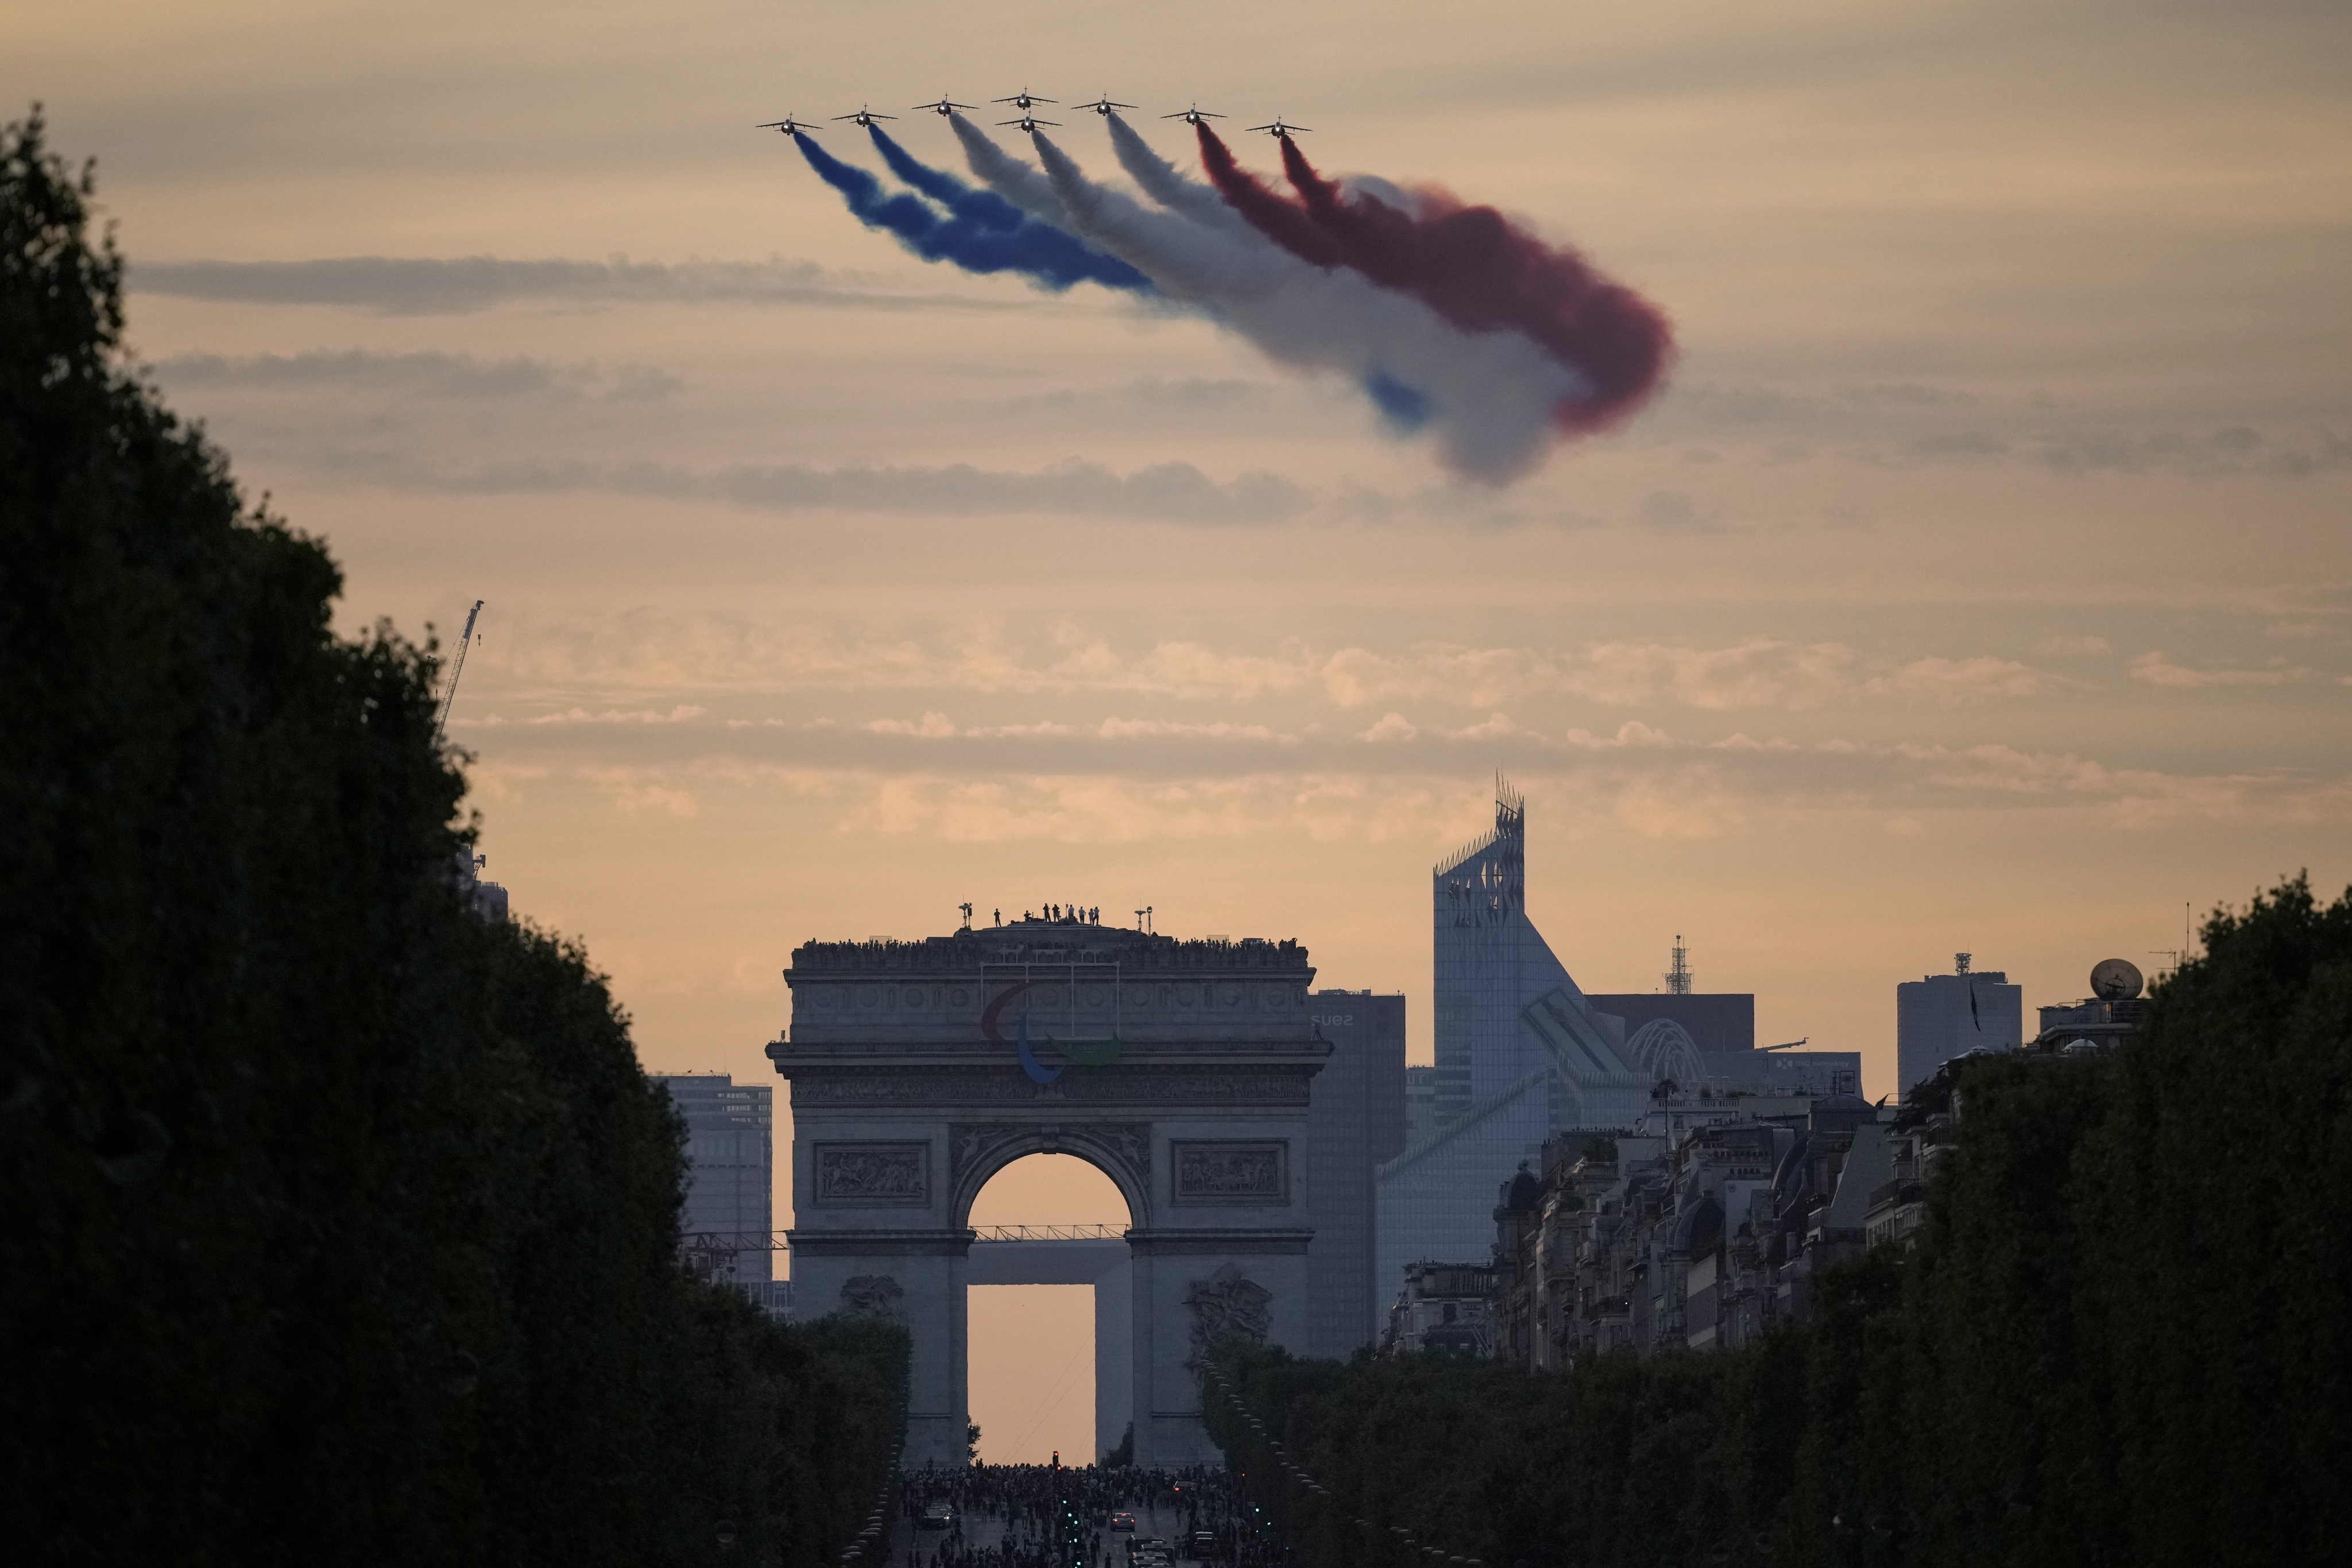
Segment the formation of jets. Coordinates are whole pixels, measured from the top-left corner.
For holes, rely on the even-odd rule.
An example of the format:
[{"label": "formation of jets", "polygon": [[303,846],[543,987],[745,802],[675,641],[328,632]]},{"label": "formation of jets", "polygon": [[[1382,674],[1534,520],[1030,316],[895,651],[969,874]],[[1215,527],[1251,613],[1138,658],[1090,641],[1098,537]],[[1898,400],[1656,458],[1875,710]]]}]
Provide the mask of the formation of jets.
[{"label": "formation of jets", "polygon": [[[1013,106],[1020,111],[1019,117],[997,123],[1030,131],[1061,123],[1036,117],[1034,111],[1040,105],[1057,105],[1057,100],[1035,95],[1024,89],[1017,94],[990,101],[992,106]],[[976,110],[977,106],[953,100],[944,93],[934,101],[910,106],[912,110],[928,110],[944,117],[961,111]],[[1312,129],[1287,123],[1278,116],[1273,122],[1246,129],[1253,132],[1264,132],[1283,141]],[[797,136],[817,128],[816,122],[799,121],[788,113],[782,120],[761,124],[758,129],[774,129],[788,136]],[[1069,106],[1108,117],[1118,110],[1135,109],[1136,105],[1112,100],[1104,95],[1092,101]],[[1200,110],[1196,103],[1183,110],[1161,116],[1196,126],[1227,116]],[[835,121],[850,121],[863,127],[898,117],[862,107],[854,113],[834,117]]]}]

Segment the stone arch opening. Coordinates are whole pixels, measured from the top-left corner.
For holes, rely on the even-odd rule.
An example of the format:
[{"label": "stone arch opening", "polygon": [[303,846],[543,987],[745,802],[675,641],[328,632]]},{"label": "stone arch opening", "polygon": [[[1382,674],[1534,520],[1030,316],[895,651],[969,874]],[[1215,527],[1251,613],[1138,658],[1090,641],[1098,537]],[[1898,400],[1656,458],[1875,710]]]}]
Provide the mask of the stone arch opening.
[{"label": "stone arch opening", "polygon": [[973,1207],[982,1192],[1001,1173],[1022,1160],[1039,1155],[1068,1155],[1094,1168],[1111,1183],[1125,1204],[1128,1226],[1140,1229],[1150,1226],[1151,1134],[1148,1124],[1068,1128],[1015,1124],[956,1127],[951,1134],[950,1161],[953,1173],[950,1199],[953,1225],[970,1228]]},{"label": "stone arch opening", "polygon": [[1043,1463],[1051,1452],[1074,1464],[1097,1458],[1118,1445],[1132,1416],[1133,1319],[1129,1209],[1118,1185],[1094,1162],[1066,1153],[1034,1153],[1009,1160],[984,1182],[969,1215],[975,1240],[967,1258],[967,1414],[981,1429],[979,1451],[991,1463]]},{"label": "stone arch opening", "polygon": [[968,1225],[984,1237],[1015,1227],[1076,1229],[1090,1239],[1104,1231],[1115,1233],[1132,1228],[1136,1221],[1128,1197],[1116,1180],[1096,1162],[1067,1151],[1038,1152],[1009,1158],[982,1182],[967,1216]]}]

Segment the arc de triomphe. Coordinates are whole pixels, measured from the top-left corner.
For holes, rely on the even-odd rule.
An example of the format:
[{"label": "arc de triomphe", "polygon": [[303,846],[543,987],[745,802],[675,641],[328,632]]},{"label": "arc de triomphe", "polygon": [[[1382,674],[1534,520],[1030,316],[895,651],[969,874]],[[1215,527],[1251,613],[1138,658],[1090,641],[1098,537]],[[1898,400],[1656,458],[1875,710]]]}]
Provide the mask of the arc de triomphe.
[{"label": "arc de triomphe", "polygon": [[792,1084],[795,1226],[789,1237],[799,1312],[881,1312],[905,1322],[914,1336],[908,1463],[963,1464],[967,1419],[966,1284],[971,1203],[997,1170],[1032,1153],[1065,1153],[1088,1160],[1118,1185],[1130,1210],[1134,1459],[1142,1466],[1217,1462],[1200,1421],[1194,1364],[1203,1345],[1229,1333],[1302,1349],[1307,1342],[1307,1133],[1309,1082],[1330,1052],[1308,1021],[1308,955],[1293,942],[1189,940],[1085,923],[1066,915],[915,941],[807,942],[792,955],[792,1027],[767,1052]]}]

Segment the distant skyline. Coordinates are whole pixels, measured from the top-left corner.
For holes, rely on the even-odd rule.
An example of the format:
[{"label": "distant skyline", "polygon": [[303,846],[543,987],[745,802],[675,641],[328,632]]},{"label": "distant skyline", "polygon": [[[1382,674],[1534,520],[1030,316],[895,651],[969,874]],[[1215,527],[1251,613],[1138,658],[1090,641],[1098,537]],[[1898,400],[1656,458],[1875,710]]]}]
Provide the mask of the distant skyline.
[{"label": "distant skyline", "polygon": [[[0,18],[0,82],[14,117],[40,99],[62,153],[98,158],[100,199],[130,260],[130,340],[175,409],[208,424],[248,489],[329,543],[349,574],[341,625],[453,629],[488,600],[449,733],[469,751],[488,868],[521,915],[583,938],[631,1014],[646,1065],[764,1079],[799,941],[952,930],[957,904],[1152,905],[1160,930],[1298,938],[1328,986],[1407,992],[1413,1061],[1429,1061],[1429,864],[1483,829],[1497,767],[1528,797],[1530,912],[1587,990],[1653,990],[1680,932],[1704,989],[1756,992],[1759,1039],[1863,1052],[1869,1094],[1894,1091],[1895,988],[1971,951],[2040,1004],[2081,997],[2093,962],[2177,947],[2182,920],[2306,866],[2323,890],[2352,882],[2352,101],[2342,89],[2352,16],[2322,5],[1204,5],[1116,13],[1042,3],[666,5],[100,2]],[[1289,376],[1217,328],[1083,284],[1063,298],[920,264],[866,230],[762,120],[1009,93],[1024,83],[1065,100],[1113,93],[1170,159],[1192,157],[1184,104],[1307,122],[1322,167],[1441,183],[1581,250],[1671,313],[1681,354],[1654,407],[1506,489],[1451,482],[1344,386]],[[903,111],[893,132],[922,158],[958,166],[940,122]],[[1116,170],[1091,115],[1057,136],[1096,174]],[[826,149],[877,169],[862,132],[839,127]]]}]

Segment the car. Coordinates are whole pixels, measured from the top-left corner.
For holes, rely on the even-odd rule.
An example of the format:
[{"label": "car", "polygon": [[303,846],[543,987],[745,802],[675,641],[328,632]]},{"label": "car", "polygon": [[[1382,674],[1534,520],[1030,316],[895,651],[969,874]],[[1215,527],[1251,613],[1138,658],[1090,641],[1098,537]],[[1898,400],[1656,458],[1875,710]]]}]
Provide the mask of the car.
[{"label": "car", "polygon": [[1133,1532],[1137,1528],[1135,1517],[1129,1512],[1118,1511],[1112,1515],[1108,1525],[1109,1530],[1116,1532]]},{"label": "car", "polygon": [[923,1510],[915,1521],[917,1529],[941,1531],[950,1529],[954,1525],[956,1518],[953,1508],[945,1502],[930,1504]]},{"label": "car", "polygon": [[1202,1530],[1193,1531],[1187,1539],[1186,1545],[1187,1555],[1197,1561],[1207,1561],[1218,1555],[1219,1539],[1213,1531]]}]

